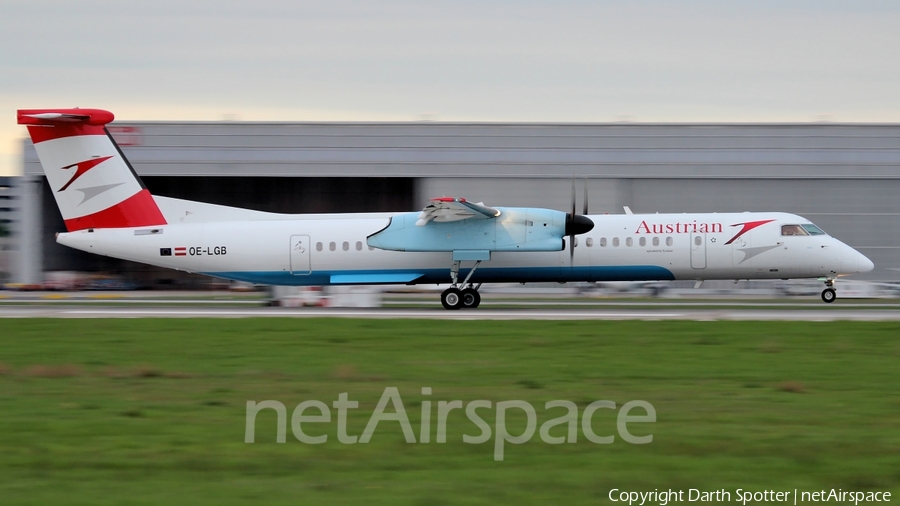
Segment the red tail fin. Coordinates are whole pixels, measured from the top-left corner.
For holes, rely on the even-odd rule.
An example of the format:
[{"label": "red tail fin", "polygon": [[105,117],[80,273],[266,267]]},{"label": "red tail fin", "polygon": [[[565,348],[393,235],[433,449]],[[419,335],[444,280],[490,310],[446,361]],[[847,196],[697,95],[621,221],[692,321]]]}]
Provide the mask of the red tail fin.
[{"label": "red tail fin", "polygon": [[119,228],[164,225],[166,221],[153,198],[104,126],[115,118],[109,111],[94,109],[38,109],[18,111],[18,124],[26,124],[69,232],[89,228]]}]

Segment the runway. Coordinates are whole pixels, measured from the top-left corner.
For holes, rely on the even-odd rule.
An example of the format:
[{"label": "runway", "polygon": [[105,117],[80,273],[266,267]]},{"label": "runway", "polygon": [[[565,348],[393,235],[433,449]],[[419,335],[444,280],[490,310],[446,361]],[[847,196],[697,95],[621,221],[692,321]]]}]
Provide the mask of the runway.
[{"label": "runway", "polygon": [[553,309],[531,308],[499,309],[482,308],[474,310],[447,311],[439,308],[376,308],[356,309],[338,308],[194,307],[186,308],[93,306],[89,307],[0,305],[0,318],[324,318],[424,319],[441,320],[687,320],[694,321],[739,320],[754,321],[900,321],[900,309],[863,309],[849,308],[797,309],[705,308],[613,309],[591,309],[577,308]]}]

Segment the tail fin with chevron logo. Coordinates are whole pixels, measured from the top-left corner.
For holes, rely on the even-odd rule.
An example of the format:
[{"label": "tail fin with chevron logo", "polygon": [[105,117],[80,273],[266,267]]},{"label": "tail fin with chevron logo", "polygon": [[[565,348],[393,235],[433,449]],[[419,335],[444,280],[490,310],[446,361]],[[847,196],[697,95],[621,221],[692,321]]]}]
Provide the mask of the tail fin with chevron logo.
[{"label": "tail fin with chevron logo", "polygon": [[18,111],[18,123],[26,125],[67,228],[69,232],[91,228],[120,228],[165,225],[166,221],[157,204],[104,126],[115,118],[111,112],[95,109],[39,109]]}]

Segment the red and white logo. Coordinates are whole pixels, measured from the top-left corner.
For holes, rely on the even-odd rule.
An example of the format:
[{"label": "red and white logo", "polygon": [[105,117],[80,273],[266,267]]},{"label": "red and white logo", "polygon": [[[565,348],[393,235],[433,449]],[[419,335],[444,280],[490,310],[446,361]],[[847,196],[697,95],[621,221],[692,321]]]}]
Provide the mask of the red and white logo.
[{"label": "red and white logo", "polygon": [[731,225],[733,227],[742,226],[742,229],[733,237],[725,243],[727,245],[732,243],[744,234],[758,227],[771,222],[775,221],[773,218],[768,220],[764,220],[754,221],[742,223]]},{"label": "red and white logo", "polygon": [[107,160],[113,158],[113,156],[104,156],[106,157],[95,158],[66,166],[61,168],[63,170],[67,170],[75,167],[76,169],[74,173],[67,183],[60,188],[57,192],[61,192],[67,189],[73,182],[98,165]]}]

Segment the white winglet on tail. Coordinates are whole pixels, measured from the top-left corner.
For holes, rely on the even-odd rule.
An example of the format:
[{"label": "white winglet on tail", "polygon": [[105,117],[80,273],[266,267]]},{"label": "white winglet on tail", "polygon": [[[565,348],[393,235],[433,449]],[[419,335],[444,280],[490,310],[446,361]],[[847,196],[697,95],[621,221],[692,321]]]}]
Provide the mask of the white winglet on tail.
[{"label": "white winglet on tail", "polygon": [[109,111],[93,109],[38,109],[40,110],[18,110],[18,123],[26,125],[57,203],[69,232],[91,228],[120,228],[165,225],[166,221],[156,203],[104,126],[115,118]]}]

